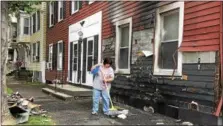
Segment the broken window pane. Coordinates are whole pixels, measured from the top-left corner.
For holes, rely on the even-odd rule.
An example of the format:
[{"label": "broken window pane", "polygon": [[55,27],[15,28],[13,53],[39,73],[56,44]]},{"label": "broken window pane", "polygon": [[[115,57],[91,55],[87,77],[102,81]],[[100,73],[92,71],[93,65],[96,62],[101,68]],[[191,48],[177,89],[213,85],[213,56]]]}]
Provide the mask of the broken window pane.
[{"label": "broken window pane", "polygon": [[129,53],[129,48],[123,48],[121,49],[120,50],[119,64],[119,68],[122,69],[128,69],[128,61],[129,55],[128,57]]},{"label": "broken window pane", "polygon": [[[173,42],[161,43],[161,45],[159,49],[159,58],[158,62],[159,68],[164,69],[174,69],[175,65],[173,58],[173,55],[176,50],[177,50],[178,46],[178,41]],[[174,57],[176,62],[176,67],[177,69],[178,57],[178,53],[176,53]]]}]

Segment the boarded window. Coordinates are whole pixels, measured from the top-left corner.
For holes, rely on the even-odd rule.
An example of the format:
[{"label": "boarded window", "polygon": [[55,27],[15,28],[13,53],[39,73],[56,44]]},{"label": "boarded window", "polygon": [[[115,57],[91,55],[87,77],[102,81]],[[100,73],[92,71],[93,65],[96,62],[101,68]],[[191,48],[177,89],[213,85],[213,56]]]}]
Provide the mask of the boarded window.
[{"label": "boarded window", "polygon": [[174,56],[176,62],[174,63],[173,55],[176,50],[177,50],[178,46],[179,21],[179,11],[177,10],[173,10],[175,11],[172,11],[161,14],[161,41],[159,49],[159,58],[158,62],[159,68],[164,69],[173,69],[178,60],[178,55],[177,52]]}]

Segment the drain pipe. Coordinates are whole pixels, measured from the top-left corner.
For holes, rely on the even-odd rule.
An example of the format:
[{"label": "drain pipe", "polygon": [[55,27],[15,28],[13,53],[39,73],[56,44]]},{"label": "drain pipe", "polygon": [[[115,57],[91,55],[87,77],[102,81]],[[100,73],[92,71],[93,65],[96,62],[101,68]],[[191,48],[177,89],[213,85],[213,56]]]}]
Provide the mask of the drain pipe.
[{"label": "drain pipe", "polygon": [[223,34],[222,36],[223,32],[223,3],[221,3],[220,7],[221,5],[220,18],[221,16],[220,21],[220,34],[219,32],[220,36],[220,70],[221,68],[220,73],[220,82],[222,86],[221,92],[221,96],[219,100],[218,107],[217,105],[216,112],[215,111],[214,115],[219,117],[222,107],[223,97]]}]

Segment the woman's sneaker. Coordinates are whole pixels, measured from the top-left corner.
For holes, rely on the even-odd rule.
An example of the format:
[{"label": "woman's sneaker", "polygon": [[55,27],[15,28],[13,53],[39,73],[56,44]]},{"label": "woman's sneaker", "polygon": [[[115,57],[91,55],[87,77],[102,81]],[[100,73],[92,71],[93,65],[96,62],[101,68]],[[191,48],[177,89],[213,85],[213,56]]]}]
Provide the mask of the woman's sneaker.
[{"label": "woman's sneaker", "polygon": [[92,115],[97,115],[97,112],[92,112]]}]

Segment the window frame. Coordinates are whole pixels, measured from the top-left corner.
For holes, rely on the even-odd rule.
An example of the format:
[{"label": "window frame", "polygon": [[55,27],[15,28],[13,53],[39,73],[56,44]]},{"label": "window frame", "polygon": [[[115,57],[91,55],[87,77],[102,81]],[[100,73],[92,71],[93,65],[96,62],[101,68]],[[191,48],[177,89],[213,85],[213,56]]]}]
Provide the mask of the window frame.
[{"label": "window frame", "polygon": [[[130,69],[131,53],[131,49],[132,33],[132,17],[126,19],[119,21],[118,20],[115,24],[116,30],[116,41],[115,56],[115,62],[116,68],[115,73],[130,74]],[[128,62],[128,68],[126,69],[120,69],[119,66],[119,60],[120,54],[119,56],[120,44],[121,38],[120,37],[121,31],[119,26],[124,25],[126,24],[129,24],[129,47]]]},{"label": "window frame", "polygon": [[[24,17],[23,19],[23,35],[30,35],[30,18],[28,17]],[[26,34],[24,33],[25,31],[25,19],[28,19],[28,34]],[[26,26],[27,28],[27,25]]]},{"label": "window frame", "polygon": [[[55,3],[54,2],[50,2],[49,7],[49,27],[55,26],[54,25],[54,15],[55,17],[54,12],[54,5]],[[51,17],[51,15],[53,15],[53,19]],[[52,21],[52,19],[53,20],[53,24]],[[51,25],[51,23],[52,23],[52,24]]]},{"label": "window frame", "polygon": [[90,5],[91,4],[95,2],[97,0],[89,0],[88,4]]},{"label": "window frame", "polygon": [[[80,9],[80,1],[76,1],[71,1],[71,14],[73,14],[79,11]],[[75,5],[74,7],[75,3],[76,2],[78,2],[78,9],[74,10],[74,9]]]},{"label": "window frame", "polygon": [[[58,22],[62,21],[64,19],[63,15],[64,11],[63,13],[64,9],[64,5],[63,7],[64,2],[62,1],[58,1]],[[60,13],[61,15],[60,9],[61,7],[62,9],[62,18],[59,17],[61,16]]]},{"label": "window frame", "polygon": [[[62,40],[61,40],[57,42],[57,70],[62,70],[63,68],[63,44],[64,44]],[[59,68],[59,61],[60,63],[59,58],[60,58],[59,51],[60,47],[59,49],[59,44],[62,44],[62,48],[61,59],[62,61],[61,68]]]},{"label": "window frame", "polygon": [[[50,45],[49,43],[48,50],[48,63],[52,64],[51,65],[51,68],[50,66],[49,70],[52,70],[52,65],[53,57],[53,43],[51,43]],[[51,55],[51,61],[50,58],[50,53]],[[51,51],[52,49],[52,53]],[[50,50],[50,48],[51,48],[51,49]]]},{"label": "window frame", "polygon": [[[35,43],[32,43],[32,62],[40,62],[40,52],[38,53],[38,44],[40,46],[40,42],[35,42]],[[38,61],[36,59],[34,60],[34,56],[36,57],[37,55],[39,59],[38,59]],[[33,46],[35,45],[35,52],[34,53]],[[40,49],[40,47],[39,48]],[[39,44],[38,43],[39,43]]]},{"label": "window frame", "polygon": [[[161,33],[161,22],[162,18],[161,14],[167,12],[174,10],[179,9],[179,29],[178,42],[178,46],[179,48],[182,42],[183,30],[184,8],[184,2],[176,2],[171,4],[163,6],[157,9],[156,16],[156,21],[155,38],[155,44],[154,48],[155,52],[154,71],[154,75],[172,75],[174,70],[175,69],[165,69],[159,68],[158,64],[159,48],[159,47],[161,43],[160,35]],[[174,76],[182,76],[182,52],[178,51],[178,60],[177,69],[175,71]]]}]

